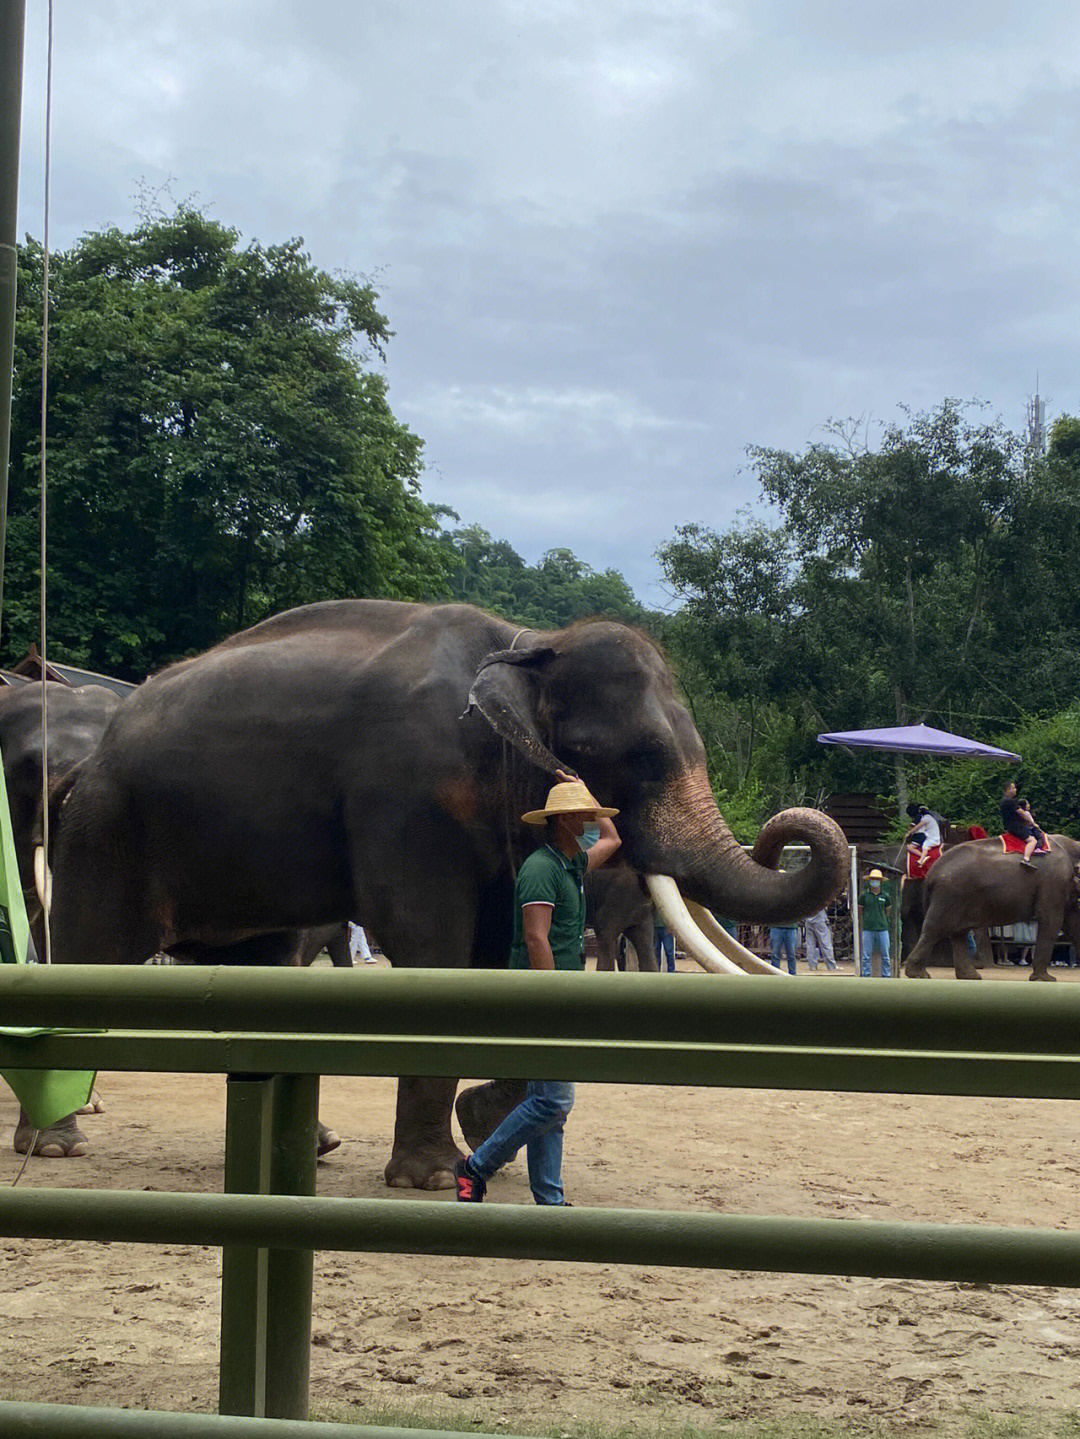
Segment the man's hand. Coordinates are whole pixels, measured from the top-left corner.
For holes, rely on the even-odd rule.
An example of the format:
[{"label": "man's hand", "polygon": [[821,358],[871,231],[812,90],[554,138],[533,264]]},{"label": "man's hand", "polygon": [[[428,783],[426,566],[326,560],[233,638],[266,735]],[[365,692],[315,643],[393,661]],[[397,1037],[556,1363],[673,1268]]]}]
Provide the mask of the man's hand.
[{"label": "man's hand", "polygon": [[562,769],[557,769],[555,773],[558,781],[563,782],[577,782],[578,776]]}]

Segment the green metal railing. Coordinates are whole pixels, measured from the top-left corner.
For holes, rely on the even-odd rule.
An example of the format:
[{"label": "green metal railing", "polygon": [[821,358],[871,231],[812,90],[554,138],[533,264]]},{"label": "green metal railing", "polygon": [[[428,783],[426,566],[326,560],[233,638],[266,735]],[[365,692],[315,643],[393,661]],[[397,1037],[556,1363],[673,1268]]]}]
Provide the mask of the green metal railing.
[{"label": "green metal railing", "polygon": [[256,1418],[131,1414],[35,1405],[0,1404],[0,1432],[13,1436],[154,1435],[195,1432],[311,1439],[326,1432],[389,1436],[397,1430],[307,1424],[313,1249],[370,1251],[1080,1286],[1080,1235],[1069,1231],[589,1209],[571,1210],[315,1198],[314,1135],[319,1073],[566,1077],[583,1081],[1062,1098],[1080,1097],[1080,986],[984,985],[778,985],[764,978],[729,983],[698,975],[660,986],[651,975],[312,971],[10,967],[0,968],[0,1012],[11,1025],[123,1025],[106,1033],[0,1038],[0,1068],[73,1068],[221,1072],[228,1076],[224,1195],[7,1189],[0,1191],[0,1234],[9,1236],[222,1246],[221,1413]]}]

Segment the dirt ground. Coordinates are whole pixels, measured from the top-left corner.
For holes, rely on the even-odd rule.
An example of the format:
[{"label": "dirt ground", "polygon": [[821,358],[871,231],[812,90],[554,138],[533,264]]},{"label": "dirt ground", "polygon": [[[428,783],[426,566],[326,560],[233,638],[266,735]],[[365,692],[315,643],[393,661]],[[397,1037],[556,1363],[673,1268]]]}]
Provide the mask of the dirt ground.
[{"label": "dirt ground", "polygon": [[[956,1433],[970,1412],[1058,1414],[1080,1408],[1080,1293],[1032,1286],[1002,1288],[745,1273],[696,1273],[634,1266],[614,1267],[327,1253],[317,1255],[312,1388],[315,1411],[356,1418],[374,1405],[476,1417],[519,1430],[600,1418],[607,1424],[715,1423],[801,1414]],[[566,1136],[566,1188],[578,1205],[906,1220],[968,1221],[1064,1227],[1077,1225],[1077,1110],[1068,1103],[583,1085]],[[219,1254],[197,1248],[0,1241],[0,1388],[4,1397],[170,1409],[214,1409],[216,1397]],[[219,1077],[103,1074],[98,1084],[108,1110],[83,1121],[94,1151],[80,1161],[32,1160],[21,1185],[212,1191],[221,1189],[225,1085]],[[381,1183],[393,1119],[394,1081],[328,1078],[323,1085],[322,1116],[342,1134],[343,1146],[318,1167],[320,1194],[382,1197],[389,1203],[453,1203],[453,1196],[390,1192]],[[490,1186],[495,1203],[531,1203],[521,1159]],[[8,1090],[0,1091],[0,1134],[12,1134],[16,1107]],[[11,1183],[19,1162],[7,1148],[0,1152],[0,1183]],[[989,978],[1012,981],[1024,972],[998,969]],[[853,983],[821,972],[810,983]]]}]

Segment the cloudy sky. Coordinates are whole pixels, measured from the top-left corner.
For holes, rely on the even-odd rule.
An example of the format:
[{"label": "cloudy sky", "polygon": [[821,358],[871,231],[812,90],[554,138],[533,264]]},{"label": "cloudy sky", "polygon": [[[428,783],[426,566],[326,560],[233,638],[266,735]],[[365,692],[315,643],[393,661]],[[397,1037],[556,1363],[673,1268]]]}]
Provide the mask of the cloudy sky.
[{"label": "cloudy sky", "polygon": [[[985,398],[1017,429],[1037,371],[1050,414],[1080,411],[1080,170],[1080,6],[1047,0],[814,0],[448,0],[55,0],[52,243],[60,248],[90,228],[134,222],[139,185],[197,199],[215,217],[266,243],[301,234],[319,266],[374,277],[396,335],[387,361],[393,408],[426,441],[425,495],[509,540],[530,562],[551,546],[568,545],[595,567],[617,566],[649,603],[666,602],[654,549],[684,522],[723,526],[758,494],[743,459],[747,444],[802,448],[831,416],[895,417],[897,403],[930,407],[946,396]],[[46,0],[28,0],[21,229],[41,235]]]}]

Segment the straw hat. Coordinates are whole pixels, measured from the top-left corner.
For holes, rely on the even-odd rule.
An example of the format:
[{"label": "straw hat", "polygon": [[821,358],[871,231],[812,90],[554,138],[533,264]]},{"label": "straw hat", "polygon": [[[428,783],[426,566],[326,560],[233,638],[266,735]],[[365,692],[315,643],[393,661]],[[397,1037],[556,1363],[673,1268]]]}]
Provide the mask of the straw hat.
[{"label": "straw hat", "polygon": [[550,789],[544,809],[528,811],[522,817],[523,822],[533,825],[543,825],[548,818],[564,814],[591,814],[599,818],[611,818],[618,814],[618,810],[601,806],[581,780],[559,782]]},{"label": "straw hat", "polygon": [[874,869],[870,870],[867,876],[868,879],[876,879],[883,880],[884,876],[881,870],[875,867]]}]

